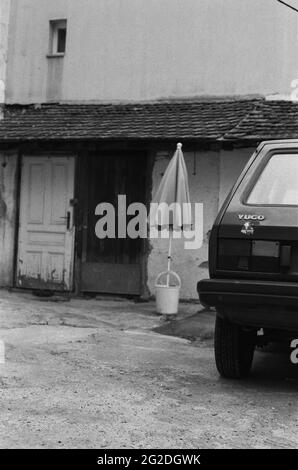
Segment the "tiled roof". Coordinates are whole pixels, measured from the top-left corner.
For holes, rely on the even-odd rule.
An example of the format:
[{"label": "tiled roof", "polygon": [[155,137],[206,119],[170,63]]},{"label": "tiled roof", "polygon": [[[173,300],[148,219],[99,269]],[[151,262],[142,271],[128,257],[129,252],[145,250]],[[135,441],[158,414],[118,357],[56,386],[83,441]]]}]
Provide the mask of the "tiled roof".
[{"label": "tiled roof", "polygon": [[129,139],[147,139],[216,140],[228,133],[256,107],[256,100],[206,101],[179,101],[131,104],[52,104],[21,106],[17,105],[6,105],[4,112],[4,118],[0,123],[0,141],[57,140]]},{"label": "tiled roof", "polygon": [[245,141],[246,140],[253,140],[255,141],[277,139],[298,138],[298,104],[290,101],[260,101],[236,126],[224,134],[224,140],[233,139]]},{"label": "tiled roof", "polygon": [[4,111],[4,119],[0,121],[0,141],[59,140],[87,140],[110,139],[122,140],[129,139],[156,140],[169,139],[194,140],[257,141],[275,139],[298,138],[298,104],[286,101],[246,100],[225,100],[177,101],[130,104],[52,104],[21,106],[17,105],[6,105]]}]

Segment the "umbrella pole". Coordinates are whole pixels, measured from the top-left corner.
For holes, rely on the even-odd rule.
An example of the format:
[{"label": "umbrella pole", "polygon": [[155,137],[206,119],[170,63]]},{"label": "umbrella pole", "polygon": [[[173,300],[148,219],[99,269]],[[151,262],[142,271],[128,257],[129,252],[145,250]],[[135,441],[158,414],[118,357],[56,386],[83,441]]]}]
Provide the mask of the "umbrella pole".
[{"label": "umbrella pole", "polygon": [[170,230],[169,242],[168,257],[168,267],[167,272],[168,270],[167,279],[167,287],[169,287],[170,278],[170,274],[169,273],[171,269],[171,260],[172,242],[172,231]]}]

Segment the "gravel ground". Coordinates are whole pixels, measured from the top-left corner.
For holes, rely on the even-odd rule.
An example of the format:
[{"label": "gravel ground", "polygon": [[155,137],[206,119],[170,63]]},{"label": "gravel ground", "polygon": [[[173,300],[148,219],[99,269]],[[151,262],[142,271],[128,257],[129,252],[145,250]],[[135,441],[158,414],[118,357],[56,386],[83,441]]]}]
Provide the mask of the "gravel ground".
[{"label": "gravel ground", "polygon": [[243,381],[229,381],[219,378],[214,365],[212,338],[214,313],[202,311],[197,305],[183,303],[177,323],[165,325],[155,313],[153,304],[136,304],[128,301],[75,299],[68,302],[43,301],[28,294],[0,291],[0,339],[5,342],[6,362],[0,366],[0,448],[243,448],[298,448],[298,367],[290,364],[288,355],[257,352],[252,377]]}]

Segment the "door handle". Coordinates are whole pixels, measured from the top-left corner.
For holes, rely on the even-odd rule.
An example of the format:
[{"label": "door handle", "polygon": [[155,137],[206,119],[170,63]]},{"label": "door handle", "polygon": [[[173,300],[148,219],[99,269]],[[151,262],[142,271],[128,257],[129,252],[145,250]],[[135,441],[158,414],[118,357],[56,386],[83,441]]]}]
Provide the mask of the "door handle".
[{"label": "door handle", "polygon": [[69,211],[67,211],[67,215],[64,217],[59,217],[62,219],[66,220],[67,230],[70,230],[70,224],[71,216],[71,212]]}]

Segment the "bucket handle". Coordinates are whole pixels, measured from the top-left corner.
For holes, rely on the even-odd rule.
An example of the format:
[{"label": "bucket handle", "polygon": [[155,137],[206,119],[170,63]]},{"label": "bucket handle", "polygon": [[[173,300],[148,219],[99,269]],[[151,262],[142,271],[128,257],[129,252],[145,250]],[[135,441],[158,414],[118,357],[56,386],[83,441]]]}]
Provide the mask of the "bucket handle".
[{"label": "bucket handle", "polygon": [[[169,287],[168,282],[169,284],[169,279],[170,275],[171,275],[177,279],[179,288],[181,288],[181,280],[178,274],[175,272],[171,270],[169,270],[167,271],[161,272],[157,277],[155,283],[155,287],[164,286],[165,286]],[[158,282],[161,277],[165,275],[167,275],[167,283],[166,285],[162,284],[159,284]]]}]

